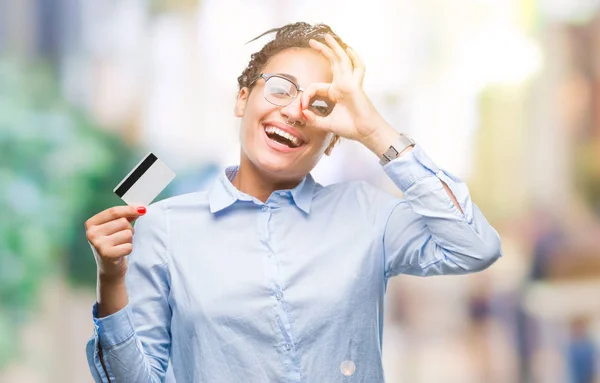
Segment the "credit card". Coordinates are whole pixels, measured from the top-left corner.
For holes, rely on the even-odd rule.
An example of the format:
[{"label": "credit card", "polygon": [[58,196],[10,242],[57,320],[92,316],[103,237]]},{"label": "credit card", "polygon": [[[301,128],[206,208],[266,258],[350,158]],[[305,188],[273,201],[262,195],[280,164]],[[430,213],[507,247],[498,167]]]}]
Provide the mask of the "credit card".
[{"label": "credit card", "polygon": [[148,153],[131,171],[114,189],[113,192],[129,205],[149,205],[160,193],[175,177],[175,173],[166,165],[152,153]]}]

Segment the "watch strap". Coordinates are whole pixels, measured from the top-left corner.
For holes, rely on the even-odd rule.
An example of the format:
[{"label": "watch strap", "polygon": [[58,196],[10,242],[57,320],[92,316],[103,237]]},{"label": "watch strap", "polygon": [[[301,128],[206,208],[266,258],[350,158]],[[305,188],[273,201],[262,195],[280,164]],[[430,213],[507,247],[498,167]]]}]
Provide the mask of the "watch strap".
[{"label": "watch strap", "polygon": [[415,141],[409,137],[402,133],[400,133],[398,139],[395,144],[390,146],[388,150],[383,154],[379,162],[381,166],[385,165],[394,159],[398,158],[401,153],[409,147],[415,145]]}]

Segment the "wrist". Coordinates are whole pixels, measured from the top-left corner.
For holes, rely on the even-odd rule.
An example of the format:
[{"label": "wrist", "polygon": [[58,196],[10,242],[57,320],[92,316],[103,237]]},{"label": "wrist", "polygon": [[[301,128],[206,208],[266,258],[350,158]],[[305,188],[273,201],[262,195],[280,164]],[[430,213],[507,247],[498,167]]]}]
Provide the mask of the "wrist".
[{"label": "wrist", "polygon": [[117,286],[125,284],[125,275],[119,272],[117,273],[107,273],[99,271],[97,275],[97,279],[100,284],[107,287],[110,286]]},{"label": "wrist", "polygon": [[120,278],[111,278],[101,277],[99,274],[97,284],[98,318],[103,318],[119,311],[127,305],[128,299],[125,280]]},{"label": "wrist", "polygon": [[380,159],[384,153],[389,149],[389,147],[397,141],[399,134],[393,127],[386,123],[383,123],[374,129],[372,133],[365,137],[359,140],[359,141],[375,154]]}]

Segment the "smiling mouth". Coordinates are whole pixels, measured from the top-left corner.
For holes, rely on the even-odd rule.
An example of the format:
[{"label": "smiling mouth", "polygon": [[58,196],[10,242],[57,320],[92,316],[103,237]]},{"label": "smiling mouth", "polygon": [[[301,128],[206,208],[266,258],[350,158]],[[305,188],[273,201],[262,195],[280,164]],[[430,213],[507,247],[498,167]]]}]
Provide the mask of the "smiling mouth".
[{"label": "smiling mouth", "polygon": [[276,127],[267,125],[264,129],[266,134],[268,138],[282,145],[284,145],[290,148],[297,148],[305,144],[303,140],[288,133]]}]

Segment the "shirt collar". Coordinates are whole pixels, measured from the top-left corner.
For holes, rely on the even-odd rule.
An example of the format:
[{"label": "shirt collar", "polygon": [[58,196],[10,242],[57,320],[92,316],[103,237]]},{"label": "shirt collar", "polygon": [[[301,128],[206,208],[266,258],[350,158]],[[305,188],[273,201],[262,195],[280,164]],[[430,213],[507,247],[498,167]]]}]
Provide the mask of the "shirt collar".
[{"label": "shirt collar", "polygon": [[[256,199],[239,191],[231,182],[237,173],[239,166],[230,166],[225,169],[225,171],[220,173],[209,192],[209,204],[211,213],[216,213],[232,205],[237,201],[252,201]],[[289,191],[296,206],[307,214],[309,214],[314,191],[316,184],[312,176],[309,173],[298,185]]]}]

